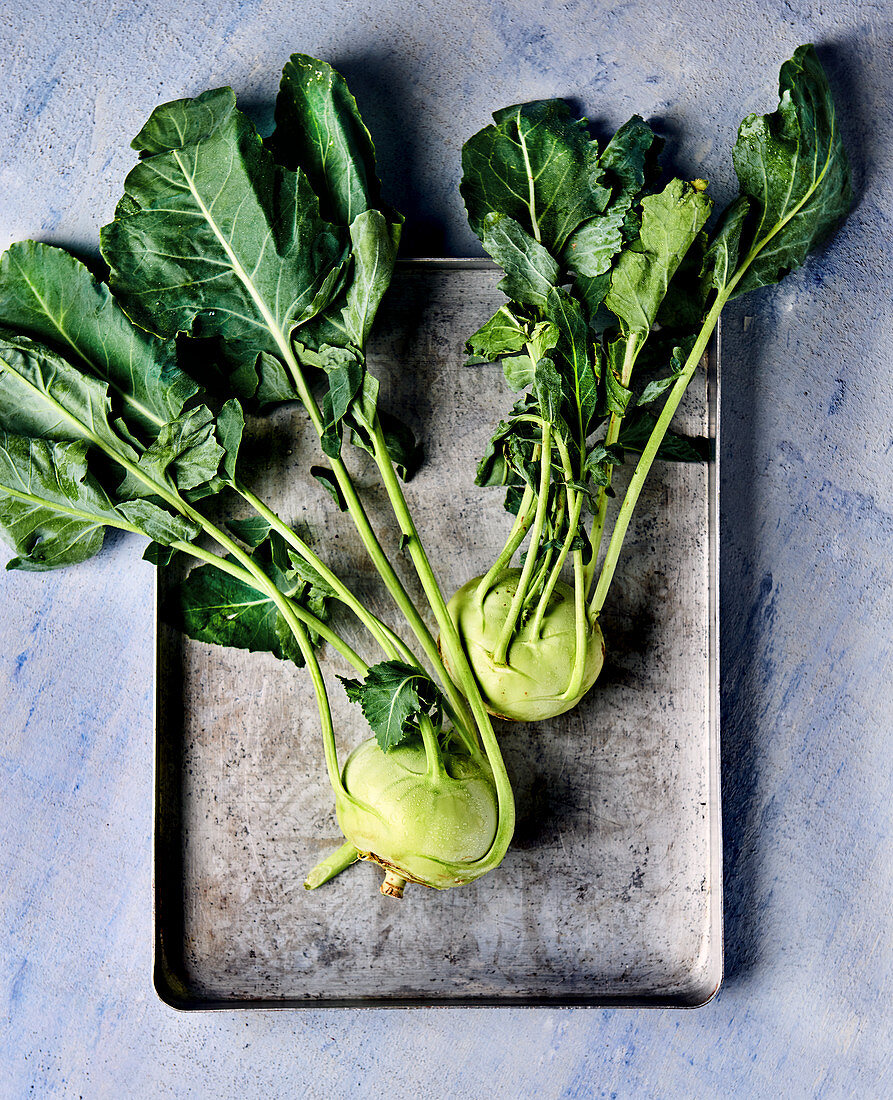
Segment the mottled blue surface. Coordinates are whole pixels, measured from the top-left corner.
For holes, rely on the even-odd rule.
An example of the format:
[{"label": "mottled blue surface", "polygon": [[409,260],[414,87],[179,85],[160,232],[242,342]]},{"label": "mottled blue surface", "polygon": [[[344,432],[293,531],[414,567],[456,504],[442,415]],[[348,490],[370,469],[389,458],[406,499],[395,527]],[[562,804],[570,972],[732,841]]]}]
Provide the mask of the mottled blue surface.
[{"label": "mottled blue surface", "polygon": [[476,253],[456,190],[460,142],[505,103],[556,94],[569,96],[606,129],[635,111],[664,120],[672,158],[688,176],[707,176],[721,199],[732,193],[729,151],[741,115],[772,108],[777,67],[800,41],[815,41],[829,72],[853,162],[859,204],[837,238],[799,274],[728,309],[724,324],[722,563],[723,793],[725,799],[727,979],[716,1001],[698,1011],[480,1010],[261,1012],[183,1016],[161,1005],[151,988],[152,578],[136,539],[116,538],[101,557],[68,572],[2,577],[0,753],[1,1096],[229,1096],[712,1097],[883,1097],[893,1095],[891,992],[891,720],[893,716],[893,388],[891,384],[893,41],[888,3],[666,0],[641,3],[322,0],[318,3],[85,0],[29,1],[0,9],[0,244],[31,235],[92,252],[132,159],[126,144],[156,102],[231,83],[261,122],[268,120],[278,68],[295,48],[328,58],[347,74],[378,144],[388,196],[410,216],[405,241],[414,253]]}]

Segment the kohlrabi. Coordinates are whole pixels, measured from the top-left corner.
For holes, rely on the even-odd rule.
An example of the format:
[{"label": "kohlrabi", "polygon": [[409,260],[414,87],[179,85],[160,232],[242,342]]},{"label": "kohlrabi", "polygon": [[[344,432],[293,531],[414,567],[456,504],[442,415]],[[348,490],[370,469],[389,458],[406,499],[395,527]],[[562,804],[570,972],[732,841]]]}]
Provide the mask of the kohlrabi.
[{"label": "kohlrabi", "polygon": [[[780,71],[780,107],[770,116],[748,116],[741,125],[733,156],[741,193],[724,212],[710,238],[704,230],[712,207],[704,180],[660,182],[656,159],[660,141],[636,115],[602,149],[562,100],[507,107],[464,145],[462,186],[470,223],[505,274],[500,286],[509,300],[469,340],[468,349],[477,362],[501,359],[510,389],[523,392],[506,422],[500,423],[478,468],[477,484],[507,486],[506,508],[517,516],[503,551],[486,575],[466,583],[450,602],[450,611],[490,712],[522,721],[551,717],[572,707],[598,676],[604,647],[598,624],[632,513],[655,458],[697,459],[704,448],[669,431],[671,419],[704,353],[726,301],[746,291],[777,282],[835,229],[850,205],[849,174],[827,81],[812,46],[801,46]],[[628,451],[641,453],[601,556],[613,471]],[[511,568],[511,559],[529,537],[521,571]],[[558,580],[567,564],[572,572],[572,588]]]},{"label": "kohlrabi", "polygon": [[[186,632],[201,640],[272,652],[307,667],[317,693],[328,774],[340,806],[361,806],[386,823],[374,836],[388,865],[406,862],[404,879],[425,882],[424,861],[468,866],[430,884],[441,886],[471,879],[500,863],[512,835],[513,798],[494,734],[394,471],[410,476],[419,456],[410,432],[378,408],[378,382],[366,369],[364,347],[393,269],[402,219],[381,202],[371,139],[342,78],[324,63],[296,54],[283,71],[273,136],[263,142],[226,87],[157,107],[133,143],[140,155],[111,224],[101,232],[102,254],[111,271],[108,287],[63,250],[25,241],[5,253],[0,270],[0,513],[1,531],[16,549],[15,568],[46,569],[82,561],[100,548],[105,526],[140,533],[152,540],[147,556],[160,563],[180,552],[200,562],[181,587],[175,615]],[[239,458],[245,404],[258,411],[282,401],[299,401],[306,409],[328,463],[310,471],[353,520],[361,542],[417,640],[420,654],[368,610],[299,533],[264,503],[243,480]],[[373,455],[459,685],[446,675],[436,642],[385,553],[341,457],[344,436]],[[315,645],[326,640],[361,678],[348,688],[369,716],[383,700],[386,731],[344,773],[359,793],[352,795],[337,765],[332,713]],[[390,768],[389,752],[416,753],[415,737],[425,754],[428,796],[419,800],[419,827],[407,838],[407,815],[395,816],[390,796],[377,806],[362,771]],[[327,622],[330,602],[340,601],[356,615],[385,659],[372,667]],[[483,807],[480,821],[468,820],[469,843],[443,843],[461,817],[451,783],[474,792]],[[204,505],[223,491],[251,514],[220,523]],[[346,866],[357,852],[346,846],[310,876],[312,886]],[[375,856],[365,831],[361,855]],[[185,370],[198,365],[202,386]]]}]

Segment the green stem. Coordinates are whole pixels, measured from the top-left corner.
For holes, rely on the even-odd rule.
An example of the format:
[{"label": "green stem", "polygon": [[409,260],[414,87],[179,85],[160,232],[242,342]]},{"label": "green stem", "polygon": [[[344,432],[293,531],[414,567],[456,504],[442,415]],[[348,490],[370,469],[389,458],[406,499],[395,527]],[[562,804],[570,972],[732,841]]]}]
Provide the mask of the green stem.
[{"label": "green stem", "polygon": [[530,509],[534,499],[534,492],[529,484],[527,484],[517,514],[507,541],[502,551],[488,572],[482,578],[475,591],[475,599],[481,607],[488,592],[496,584],[524,539],[533,521],[533,513]]},{"label": "green stem", "polygon": [[[333,471],[351,516],[369,555],[392,597],[416,636],[447,697],[454,715],[458,717],[457,730],[473,755],[480,756],[480,748],[474,741],[474,722],[466,701],[456,689],[445,670],[438,650],[437,643],[402,584],[376,537],[348,472],[341,459],[330,459]],[[307,410],[318,436],[322,435],[323,423],[319,410],[306,382],[299,361],[287,341],[280,345],[302,402]],[[413,655],[409,663],[418,664]],[[376,415],[376,428],[380,426]],[[380,469],[382,464],[376,459]]]},{"label": "green stem", "polygon": [[[349,473],[340,457],[334,458],[328,457],[348,511],[357,529],[366,550],[390,593],[426,652],[436,652],[436,644],[387,557],[376,536]],[[308,413],[317,435],[321,438],[324,426],[322,416],[304,377],[300,363],[289,343],[283,339],[280,347],[295,384],[301,401]]]},{"label": "green stem", "polygon": [[419,717],[419,726],[425,749],[427,764],[427,779],[436,782],[446,778],[446,772],[438,740],[430,716],[422,713]]},{"label": "green stem", "polygon": [[549,487],[551,472],[551,425],[546,421],[542,421],[539,492],[536,512],[531,532],[531,539],[519,582],[492,656],[494,663],[498,665],[506,665],[508,647],[513,635],[534,567],[541,539],[548,502]]},{"label": "green stem", "polygon": [[[604,532],[613,467],[607,466],[607,484],[601,488],[598,497],[596,511],[590,536],[592,555],[584,575],[584,595],[588,595],[595,573]],[[627,337],[621,373],[621,383],[628,388],[634,364],[647,338],[647,334],[632,332]],[[610,416],[604,442],[606,446],[616,443],[619,438],[622,417],[613,412]]]},{"label": "green stem", "polygon": [[684,393],[703,355],[723,307],[743,272],[743,267],[736,276],[718,295],[708,314],[681,372],[670,392],[636,466],[620,508],[593,596],[589,606],[590,619],[596,618],[602,609],[616,569],[623,543],[633,511],[641,493],[646,478]]},{"label": "green stem", "polygon": [[400,528],[408,540],[409,553],[441,632],[441,640],[457,681],[470,706],[493,777],[498,803],[498,819],[496,832],[490,848],[483,858],[470,865],[463,865],[463,874],[473,865],[480,875],[498,865],[504,856],[514,831],[515,817],[514,796],[498,743],[475,678],[467,659],[456,627],[451,617],[408,508],[388,450],[380,423],[376,417],[373,439],[374,457]]},{"label": "green stem", "polygon": [[411,664],[417,663],[413,653],[394,632],[369,611],[356,596],[308,545],[259,498],[247,488],[237,484],[236,491],[274,528],[302,559],[309,563],[331,587],[341,601],[367,628],[390,659],[400,659]]},{"label": "green stem", "polygon": [[349,842],[345,842],[338,849],[316,865],[308,874],[304,882],[304,887],[308,890],[315,889],[323,885],[351,866],[359,857],[356,848]]},{"label": "green stem", "polygon": [[575,492],[571,484],[573,471],[567,447],[560,434],[556,434],[555,441],[560,454],[565,481],[565,491],[570,518],[568,531],[558,558],[554,566],[540,598],[532,621],[531,632],[534,639],[539,637],[545,611],[559,577],[574,538],[578,529],[584,494]]},{"label": "green stem", "polygon": [[586,595],[584,581],[582,550],[575,550],[573,554],[575,583],[574,587],[575,597],[575,652],[574,663],[568,685],[561,699],[572,699],[579,695],[584,675],[588,648],[589,621],[587,617],[585,603]]},{"label": "green stem", "polygon": [[550,546],[538,556],[542,559],[527,589],[520,614],[526,618],[528,612],[533,603],[538,600],[550,571],[554,551]]}]

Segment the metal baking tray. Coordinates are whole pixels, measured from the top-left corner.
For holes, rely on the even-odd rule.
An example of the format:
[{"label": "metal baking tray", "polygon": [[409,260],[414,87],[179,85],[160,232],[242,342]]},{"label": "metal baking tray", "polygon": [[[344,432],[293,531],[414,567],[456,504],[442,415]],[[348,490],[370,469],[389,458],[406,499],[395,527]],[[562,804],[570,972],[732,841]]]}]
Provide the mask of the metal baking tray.
[{"label": "metal baking tray", "polygon": [[[717,466],[656,463],[639,505],[602,621],[608,646],[606,668],[586,700],[568,715],[537,725],[496,724],[516,793],[518,822],[513,844],[501,867],[471,885],[441,892],[410,885],[402,902],[379,895],[380,869],[361,862],[316,892],[302,888],[307,870],[340,843],[309,676],[269,655],[223,649],[187,640],[158,619],[154,868],[155,984],[161,999],[178,1008],[302,1006],[483,1005],[698,1006],[719,988],[722,966],[718,697]],[[500,491],[475,488],[474,468],[495,423],[513,403],[498,365],[464,366],[463,341],[502,303],[496,267],[484,260],[433,260],[402,263],[382,310],[370,357],[387,406],[411,422],[427,449],[425,467],[407,487],[407,497],[446,594],[490,566],[510,527]],[[286,407],[250,424],[251,483],[288,521],[301,527],[376,613],[396,624],[389,603],[347,522],[307,471],[320,457],[303,411]],[[718,358],[715,344],[676,416],[681,431],[717,437]],[[342,759],[368,733],[335,679],[339,657],[324,655]],[[377,529],[393,532],[386,500],[363,453],[345,448]],[[385,544],[413,593],[412,570],[393,539]],[[157,583],[160,613],[174,574],[161,569]],[[379,659],[359,633],[354,643],[373,661]]]}]

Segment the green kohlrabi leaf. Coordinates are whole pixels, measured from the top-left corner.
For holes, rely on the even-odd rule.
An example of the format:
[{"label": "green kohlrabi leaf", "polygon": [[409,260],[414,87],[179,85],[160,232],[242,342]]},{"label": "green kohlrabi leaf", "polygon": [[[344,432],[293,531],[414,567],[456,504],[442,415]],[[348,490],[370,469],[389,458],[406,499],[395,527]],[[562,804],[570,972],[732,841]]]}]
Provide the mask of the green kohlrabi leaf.
[{"label": "green kohlrabi leaf", "polygon": [[288,555],[290,562],[290,569],[301,581],[312,589],[316,589],[321,596],[327,599],[332,598],[339,598],[330,584],[319,572],[315,567],[297,554],[293,549],[289,548]]},{"label": "green kohlrabi leaf", "polygon": [[597,485],[606,488],[610,486],[612,468],[624,464],[624,453],[622,445],[599,442],[593,446],[587,455],[584,467],[585,474]]},{"label": "green kohlrabi leaf", "polygon": [[628,212],[645,184],[648,167],[662,144],[647,124],[638,116],[634,116],[616,132],[599,158],[602,185],[611,187],[611,198],[604,211],[582,224],[569,238],[564,249],[563,258],[568,267],[579,276],[593,278],[608,272],[614,257],[624,244],[624,229]]},{"label": "green kohlrabi leaf", "polygon": [[[663,460],[693,462],[703,462],[710,457],[711,445],[710,440],[705,438],[691,437],[668,431],[661,442],[656,458]],[[620,430],[619,443],[626,450],[640,454],[649,440],[658,418],[645,409],[641,410],[637,409],[624,419]]]},{"label": "green kohlrabi leaf", "polygon": [[174,623],[190,637],[200,641],[254,651],[269,651],[281,660],[290,660],[300,667],[304,663],[299,649],[284,620],[272,600],[259,590],[211,565],[205,565],[192,570],[176,591],[167,609],[167,613]]},{"label": "green kohlrabi leaf", "polygon": [[560,375],[552,358],[545,356],[537,361],[534,373],[534,390],[543,419],[554,425],[560,421],[563,393]]},{"label": "green kohlrabi leaf", "polygon": [[[734,296],[764,285],[776,283],[788,272],[801,265],[808,252],[831,233],[849,209],[851,198],[849,171],[827,79],[812,45],[804,45],[782,66],[779,81],[780,102],[777,112],[766,116],[750,115],[741,123],[733,158],[743,196],[750,200],[751,217],[746,230],[746,253],[738,265],[747,267],[734,288]],[[722,288],[729,272],[722,253],[713,254],[716,261],[712,271],[713,285]],[[727,239],[735,235],[741,216],[736,210],[722,226]]]},{"label": "green kohlrabi leaf", "polygon": [[574,119],[567,104],[561,100],[548,100],[508,107],[494,114],[494,123],[465,142],[462,154],[463,177],[461,187],[472,229],[484,240],[487,216],[495,213],[509,216],[555,256],[559,255],[568,237],[581,223],[603,210],[610,193],[598,183],[598,149],[587,133],[585,121]]},{"label": "green kohlrabi leaf", "polygon": [[524,304],[544,308],[549,289],[558,284],[560,273],[559,267],[545,248],[531,237],[518,222],[505,215],[493,214],[484,219],[481,235],[483,245],[496,262],[500,264],[506,274],[499,285],[507,297]]},{"label": "green kohlrabi leaf", "polygon": [[112,270],[111,283],[131,317],[142,326],[165,337],[184,332],[207,336],[218,335],[241,347],[252,363],[260,352],[282,357],[293,328],[319,313],[338,291],[347,257],[344,233],[320,218],[318,201],[305,175],[278,166],[249,122],[236,108],[232,89],[220,89],[157,108],[133,144],[145,157],[127,176],[128,211],[102,230],[102,251]]},{"label": "green kohlrabi leaf", "polygon": [[18,554],[6,567],[35,571],[51,569],[85,561],[102,548],[105,526],[124,527],[125,523],[106,493],[87,472],[86,442],[53,442],[0,432],[0,533]]},{"label": "green kohlrabi leaf", "polygon": [[108,382],[113,401],[125,418],[144,438],[154,439],[162,425],[177,417],[189,401],[199,393],[199,387],[177,366],[175,342],[161,340],[132,325],[105,285],[94,278],[86,267],[63,249],[30,241],[13,244],[0,260],[0,324],[55,348],[79,368]]},{"label": "green kohlrabi leaf", "polygon": [[418,719],[421,714],[430,714],[441,706],[440,693],[428,676],[418,668],[398,661],[386,661],[370,667],[364,682],[339,677],[350,700],[359,704],[382,750],[386,751],[397,746],[418,730]]},{"label": "green kohlrabi leaf", "polygon": [[363,383],[364,365],[359,353],[353,349],[323,345],[319,354],[304,351],[304,355],[311,358],[313,365],[325,370],[328,380],[328,389],[324,395],[322,404],[323,428],[321,443],[323,451],[330,457],[338,457],[341,447],[341,424]]},{"label": "green kohlrabi leaf", "polygon": [[602,183],[612,188],[609,208],[629,209],[652,175],[657,175],[657,157],[663,145],[663,139],[656,136],[650,126],[639,115],[634,115],[616,131],[599,158],[599,165],[603,173]]},{"label": "green kohlrabi leaf", "polygon": [[356,102],[343,77],[324,62],[302,54],[294,54],[284,68],[275,111],[276,129],[268,142],[278,162],[291,170],[302,168],[320,199],[323,216],[339,225],[350,226],[360,213],[379,206],[380,186],[376,176],[373,142],[359,114]]},{"label": "green kohlrabi leaf", "polygon": [[122,498],[150,496],[156,492],[155,485],[166,484],[181,490],[190,490],[209,482],[216,476],[220,464],[226,453],[217,441],[213,414],[206,406],[197,406],[162,428],[157,438],[140,457],[137,464],[145,475],[145,481],[129,471],[118,492]]},{"label": "green kohlrabi leaf", "polygon": [[350,225],[353,270],[346,294],[346,303],[341,312],[343,323],[352,345],[360,350],[364,350],[378,307],[393,275],[403,220],[390,221],[378,210],[369,210],[360,214]]},{"label": "green kohlrabi leaf", "polygon": [[216,433],[218,441],[223,449],[222,468],[228,482],[232,484],[235,480],[238,455],[245,424],[244,414],[241,406],[237,400],[232,399],[224,403],[216,417]]},{"label": "green kohlrabi leaf", "polygon": [[555,323],[559,337],[558,347],[569,370],[566,387],[573,419],[581,445],[590,431],[592,422],[596,415],[598,403],[598,365],[597,353],[581,308],[577,300],[561,290],[554,288],[549,292],[546,308],[549,316]]},{"label": "green kohlrabi leaf", "polygon": [[537,362],[527,354],[505,357],[502,362],[504,376],[511,390],[517,393],[533,384]]},{"label": "green kohlrabi leaf", "polygon": [[404,481],[409,482],[421,467],[424,457],[424,449],[411,428],[398,417],[383,409],[378,414],[387,449],[399,477]]},{"label": "green kohlrabi leaf", "polygon": [[0,426],[9,431],[35,437],[72,441],[80,439],[104,443],[114,450],[131,458],[137,457],[132,447],[116,435],[109,421],[111,406],[106,383],[78,371],[51,349],[24,336],[0,329]]},{"label": "green kohlrabi leaf", "polygon": [[623,418],[632,397],[632,392],[623,382],[623,363],[628,341],[623,337],[619,337],[607,344],[606,350],[607,368],[604,373],[605,381],[605,387],[604,391],[606,412]]},{"label": "green kohlrabi leaf", "polygon": [[693,336],[672,348],[670,367],[672,372],[668,375],[648,382],[637,401],[637,406],[642,406],[652,403],[668,392],[672,387],[681,373],[694,342]]},{"label": "green kohlrabi leaf", "polygon": [[507,383],[513,391],[517,392],[532,384],[535,376],[536,363],[555,348],[559,338],[558,328],[551,320],[530,324],[522,331],[528,351],[523,354],[503,358],[503,370]]},{"label": "green kohlrabi leaf", "polygon": [[701,180],[691,184],[674,178],[662,192],[645,197],[642,201],[642,223],[639,239],[621,254],[613,270],[606,304],[619,318],[625,332],[648,333],[655,320],[669,283],[680,262],[705,223],[712,205],[704,190],[705,186]]},{"label": "green kohlrabi leaf", "polygon": [[466,349],[474,359],[491,362],[505,355],[521,351],[528,339],[526,331],[521,322],[505,304],[475,333],[470,337],[466,344]]},{"label": "green kohlrabi leaf", "polygon": [[323,487],[332,498],[341,512],[347,511],[347,504],[337,480],[332,470],[327,467],[315,465],[310,467],[310,473]]},{"label": "green kohlrabi leaf", "polygon": [[86,441],[64,442],[28,438],[0,431],[0,530],[19,555],[6,568],[45,570],[85,561],[103,546],[103,527],[135,528],[157,542],[190,541],[197,533],[196,525],[147,501],[125,503],[117,507],[96,479],[88,472]]}]

